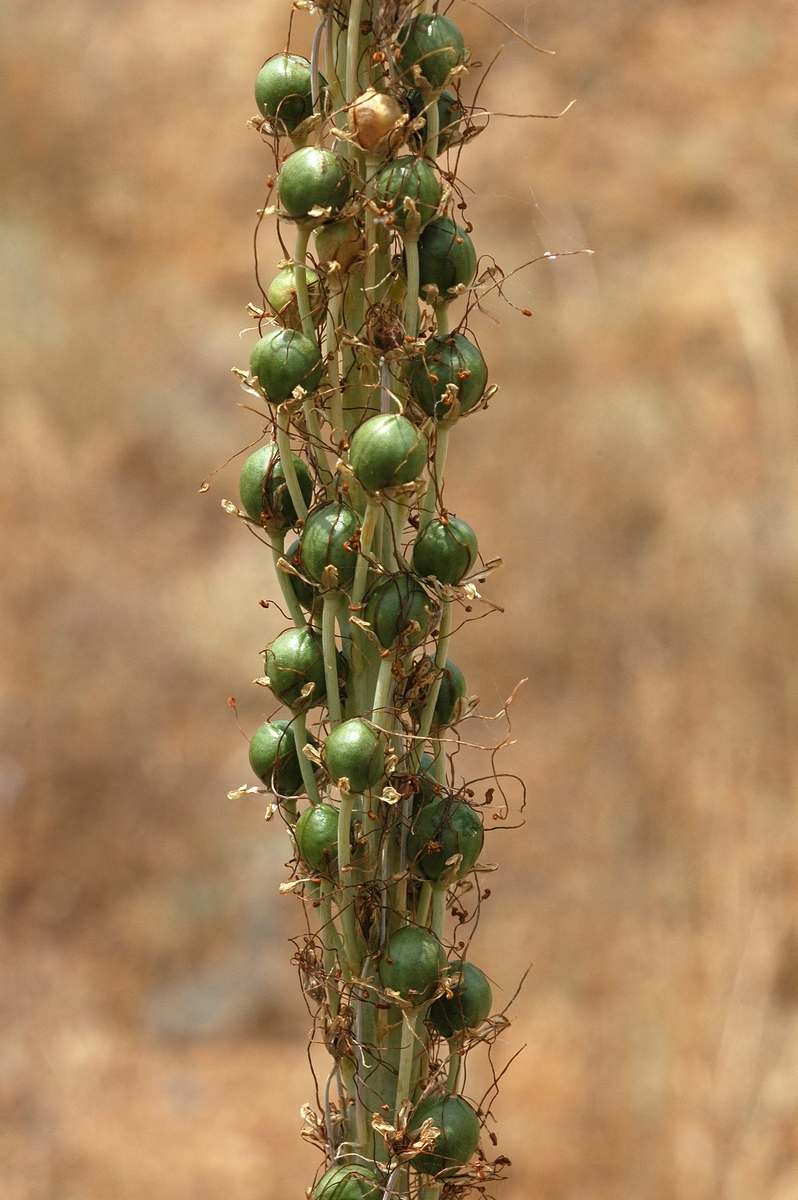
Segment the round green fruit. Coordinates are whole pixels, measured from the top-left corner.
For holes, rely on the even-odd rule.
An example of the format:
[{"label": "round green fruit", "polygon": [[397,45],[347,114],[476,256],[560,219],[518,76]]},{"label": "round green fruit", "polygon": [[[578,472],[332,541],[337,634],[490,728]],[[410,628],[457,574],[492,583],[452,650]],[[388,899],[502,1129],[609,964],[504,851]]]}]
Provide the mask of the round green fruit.
[{"label": "round green fruit", "polygon": [[[285,327],[301,331],[302,327],[297,297],[295,267],[289,266],[280,271],[269,286],[267,293],[267,300],[277,320]],[[319,327],[326,315],[326,299],[324,286],[317,272],[308,266],[306,270],[311,316],[315,326]]]},{"label": "round green fruit", "polygon": [[352,439],[349,456],[349,463],[358,481],[366,491],[373,493],[387,487],[410,483],[421,475],[427,462],[429,451],[427,438],[416,426],[400,415],[387,413],[372,417],[359,426]]},{"label": "round green fruit", "polygon": [[427,1175],[451,1175],[470,1160],[477,1148],[480,1136],[480,1124],[475,1109],[460,1095],[445,1095],[430,1098],[419,1104],[408,1125],[408,1135],[417,1134],[426,1119],[432,1119],[435,1126],[440,1132],[433,1147],[415,1157],[411,1162],[416,1170]]},{"label": "round green fruit", "polygon": [[435,990],[444,970],[446,961],[442,946],[434,935],[417,926],[405,926],[391,935],[385,946],[379,966],[379,977],[383,988],[395,991],[404,999],[418,1005],[427,1001]]},{"label": "round green fruit", "polygon": [[300,817],[295,827],[295,836],[300,856],[311,870],[327,868],[337,857],[338,810],[329,804],[317,804],[305,810]]},{"label": "round green fruit", "polygon": [[451,977],[457,981],[450,984],[453,998],[439,997],[432,1005],[429,1011],[429,1020],[435,1029],[442,1037],[449,1039],[466,1030],[477,1028],[490,1014],[493,998],[490,983],[482,971],[471,963],[453,959],[449,964],[450,969],[458,974]]},{"label": "round green fruit", "polygon": [[415,541],[412,563],[414,570],[424,578],[436,578],[441,584],[456,585],[474,568],[478,553],[478,545],[475,532],[463,521],[453,517],[444,521],[433,519]]},{"label": "round green fruit", "polygon": [[[250,764],[257,777],[279,797],[291,797],[304,793],[304,784],[296,749],[293,724],[282,719],[261,724],[250,742],[249,755]],[[309,736],[308,741],[315,745],[315,740]]]},{"label": "round green fruit", "polygon": [[368,793],[381,782],[385,774],[385,760],[387,741],[386,736],[362,718],[354,718],[342,722],[329,735],[323,747],[322,755],[325,766],[333,783],[340,788],[342,779],[348,780],[348,792],[355,794]]},{"label": "round green fruit", "polygon": [[450,289],[469,286],[475,277],[477,265],[476,251],[469,234],[449,217],[442,217],[429,222],[419,240],[419,257],[420,289],[423,296],[425,287],[432,286],[436,287],[441,301],[446,300]]},{"label": "round green fruit", "polygon": [[443,88],[450,78],[453,71],[465,61],[465,50],[463,37],[455,23],[441,14],[420,14],[405,24],[400,31],[398,40],[399,48],[398,68],[410,81],[417,83],[413,69],[417,66],[432,90]]},{"label": "round green fruit", "polygon": [[383,1190],[377,1184],[377,1177],[371,1169],[360,1165],[337,1164],[326,1172],[312,1192],[312,1200],[379,1200]]},{"label": "round green fruit", "polygon": [[350,181],[346,164],[342,158],[329,149],[318,147],[305,147],[292,153],[282,166],[278,178],[278,194],[283,210],[291,217],[300,221],[308,219],[311,209],[317,206],[330,212],[334,216],[341,211],[349,195]]},{"label": "round green fruit", "polygon": [[[303,579],[294,575],[288,575],[287,578],[301,606],[309,612],[313,607],[317,597],[316,590]],[[295,540],[285,552],[284,557],[299,571],[303,570],[300,554],[300,545],[299,540]]]},{"label": "round green fruit", "polygon": [[256,344],[251,353],[250,364],[251,374],[257,378],[268,400],[272,403],[278,405],[291,398],[296,387],[302,387],[306,393],[313,393],[320,383],[324,369],[318,344],[299,331],[280,328],[271,329]]},{"label": "round green fruit", "polygon": [[484,842],[484,829],[478,814],[464,801],[450,797],[443,797],[423,806],[415,817],[407,839],[407,853],[418,874],[435,882],[450,869],[446,862],[454,855],[459,854],[463,857],[455,877],[460,878],[469,872],[476,862]]},{"label": "round green fruit", "polygon": [[477,346],[462,334],[453,334],[445,338],[433,337],[427,341],[423,354],[407,360],[406,375],[412,395],[425,414],[442,421],[451,415],[451,406],[447,401],[447,385],[453,385],[457,390],[461,415],[471,411],[481,400],[485,391],[488,376],[486,363]]},{"label": "round green fruit", "polygon": [[[322,649],[319,638],[308,628],[290,630],[278,636],[266,650],[265,666],[271,689],[280,701],[295,712],[305,711],[323,704],[326,694],[325,676]],[[309,683],[315,684],[309,696],[302,697],[302,690]]]},{"label": "round green fruit", "polygon": [[365,618],[382,646],[386,649],[391,649],[399,643],[406,649],[415,648],[425,639],[432,614],[437,607],[421,585],[414,579],[405,575],[399,575],[385,580],[373,588],[367,600]]},{"label": "round green fruit", "polygon": [[447,659],[441,679],[439,691],[434,712],[434,723],[439,730],[451,726],[460,718],[463,702],[466,696],[467,686],[464,675],[452,661]]},{"label": "round green fruit", "polygon": [[[242,505],[250,518],[272,532],[282,533],[296,523],[297,515],[285,481],[285,477],[277,446],[273,443],[262,446],[247,459],[240,473],[239,489]],[[313,486],[306,464],[296,454],[292,456],[301,492],[307,505],[312,498]]]},{"label": "round green fruit", "polygon": [[338,573],[338,587],[345,588],[352,584],[359,554],[352,544],[359,527],[359,519],[354,509],[342,502],[333,502],[309,513],[300,537],[300,554],[304,572],[319,583],[323,583],[325,567],[334,566]]},{"label": "round green fruit", "polygon": [[[459,138],[461,122],[465,115],[464,109],[458,98],[451,92],[444,90],[437,101],[439,122],[438,155],[444,153]],[[412,119],[423,117],[423,125],[415,136],[423,153],[428,153],[427,146],[428,137],[427,110],[430,102],[418,91],[412,90],[408,93],[407,102]]]},{"label": "round green fruit", "polygon": [[409,222],[410,210],[403,205],[406,198],[416,202],[420,230],[434,217],[441,198],[441,191],[438,179],[432,167],[420,157],[405,156],[387,164],[379,173],[375,183],[375,202],[382,211],[390,214],[396,227],[403,230]]},{"label": "round green fruit", "polygon": [[269,59],[260,70],[255,85],[255,99],[261,114],[268,119],[277,133],[281,135],[293,133],[297,126],[312,115],[311,65],[307,59],[292,54],[278,54]]}]

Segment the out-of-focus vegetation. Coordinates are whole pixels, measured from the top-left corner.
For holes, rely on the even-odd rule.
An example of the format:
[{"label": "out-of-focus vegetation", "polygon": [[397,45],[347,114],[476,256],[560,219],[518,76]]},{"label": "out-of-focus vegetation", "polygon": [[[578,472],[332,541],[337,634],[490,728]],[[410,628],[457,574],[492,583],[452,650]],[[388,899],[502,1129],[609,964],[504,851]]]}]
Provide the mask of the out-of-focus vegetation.
[{"label": "out-of-focus vegetation", "polygon": [[[479,99],[496,112],[553,112],[578,99],[562,122],[497,118],[465,154],[480,252],[509,269],[547,251],[596,250],[527,268],[505,290],[527,319],[493,295],[476,327],[501,394],[454,435],[448,506],[466,508],[484,549],[508,562],[485,590],[507,612],[472,625],[461,664],[488,714],[527,676],[512,709],[515,744],[500,763],[528,781],[524,829],[491,839],[503,875],[479,933],[480,961],[507,992],[534,962],[504,1053],[528,1043],[503,1083],[500,1151],[515,1160],[507,1200],[793,1200],[798,1194],[798,972],[796,813],[798,530],[795,487],[796,397],[790,359],[798,325],[795,195],[798,188],[798,19],[792,6],[720,2],[502,3],[494,10],[558,56],[536,56],[476,6],[458,5],[458,19],[485,63],[507,44]],[[307,1026],[288,959],[302,920],[295,901],[275,894],[288,847],[258,798],[225,799],[248,775],[242,732],[251,734],[261,714],[258,652],[279,627],[279,615],[256,604],[273,590],[267,554],[219,508],[236,487],[234,464],[200,497],[199,482],[260,432],[228,370],[248,359],[246,301],[255,298],[250,235],[271,163],[247,124],[258,66],[284,40],[284,4],[8,0],[0,16],[0,264],[0,526],[2,530],[0,726],[0,896],[4,909],[0,1012],[0,1166],[3,1200],[267,1200],[302,1193],[316,1160],[298,1138],[299,1104],[310,1097],[302,1051]],[[501,731],[472,725],[468,740],[496,740]],[[295,17],[297,48],[310,23]]]}]

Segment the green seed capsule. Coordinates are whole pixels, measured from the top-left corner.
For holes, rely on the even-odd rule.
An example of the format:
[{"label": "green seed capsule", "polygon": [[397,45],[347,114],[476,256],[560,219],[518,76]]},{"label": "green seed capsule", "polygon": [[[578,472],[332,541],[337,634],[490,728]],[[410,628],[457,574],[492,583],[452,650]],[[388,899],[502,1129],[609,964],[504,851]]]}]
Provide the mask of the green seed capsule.
[{"label": "green seed capsule", "polygon": [[312,1192],[312,1200],[379,1200],[383,1190],[377,1185],[377,1176],[370,1168],[360,1165],[337,1164],[326,1172]]},{"label": "green seed capsule", "polygon": [[[477,1028],[490,1014],[493,998],[490,983],[482,971],[471,963],[453,959],[449,964],[451,970],[460,974],[449,978],[453,998],[441,997],[434,1002],[429,1011],[429,1020],[437,1032],[443,1037],[449,1039],[466,1030]],[[457,978],[453,984],[451,978]]]},{"label": "green seed capsule", "polygon": [[433,285],[437,290],[441,301],[446,300],[450,289],[469,286],[475,277],[477,265],[476,251],[468,233],[449,217],[442,217],[429,222],[419,240],[419,255],[420,289]]},{"label": "green seed capsule", "polygon": [[[288,579],[301,606],[309,612],[313,607],[317,598],[316,590],[301,578],[294,575],[287,575]],[[303,570],[300,554],[300,542],[296,539],[286,551],[284,557],[299,571]]]},{"label": "green seed capsule", "polygon": [[359,518],[353,509],[343,502],[333,502],[309,513],[300,537],[300,553],[304,572],[319,583],[324,582],[324,569],[333,565],[338,571],[338,587],[347,588],[353,581],[358,555],[353,542],[359,526]]},{"label": "green seed capsule", "polygon": [[383,988],[390,989],[417,1005],[424,1003],[433,993],[442,975],[446,961],[442,946],[434,935],[417,926],[405,926],[391,935],[385,946],[379,966],[379,977]]},{"label": "green seed capsule", "polygon": [[297,126],[312,115],[311,65],[308,60],[299,56],[287,54],[278,54],[269,59],[260,70],[255,87],[255,99],[261,114],[269,120],[276,132],[282,136],[293,133]]},{"label": "green seed capsule", "polygon": [[450,78],[453,71],[465,61],[465,50],[463,37],[455,23],[441,14],[420,14],[401,27],[398,40],[400,54],[397,66],[415,84],[416,80],[413,68],[417,66],[432,90],[443,88]]},{"label": "green seed capsule", "polygon": [[479,349],[466,336],[455,334],[442,339],[437,337],[429,338],[423,353],[408,360],[404,373],[413,396],[425,414],[442,421],[451,415],[451,404],[447,402],[447,384],[456,387],[461,415],[471,411],[482,399],[487,383],[487,367]]},{"label": "green seed capsule", "polygon": [[[460,140],[461,121],[465,116],[465,111],[459,99],[451,92],[444,90],[437,101],[439,122],[438,151],[439,156]],[[427,145],[428,141],[427,111],[430,103],[419,91],[411,90],[407,96],[407,103],[410,110],[411,119],[423,118],[424,123],[415,136],[421,153],[428,153]]]},{"label": "green seed capsule", "polygon": [[[267,649],[265,661],[266,673],[270,682],[271,689],[280,701],[295,712],[305,711],[323,704],[326,694],[324,664],[320,640],[309,628],[289,630],[278,636]],[[308,698],[301,696],[302,689],[309,683],[313,683],[314,687]]]},{"label": "green seed capsule", "polygon": [[473,530],[463,521],[453,517],[443,521],[436,519],[431,520],[424,531],[416,539],[412,562],[414,570],[423,578],[436,578],[441,584],[456,585],[474,568],[478,553],[478,543]]},{"label": "green seed capsule", "polygon": [[278,194],[282,207],[287,214],[297,220],[307,219],[310,212],[316,206],[330,211],[333,216],[340,212],[349,196],[350,182],[345,161],[331,150],[318,147],[304,147],[291,154],[281,168],[278,179]]},{"label": "green seed capsule", "polygon": [[[239,479],[239,491],[242,504],[249,517],[273,533],[282,533],[296,523],[297,515],[285,481],[285,477],[277,446],[273,443],[262,446],[251,455],[244,464]],[[292,456],[301,492],[307,505],[312,497],[313,486],[306,464],[296,454]]]},{"label": "green seed capsule", "polygon": [[[303,794],[305,790],[295,744],[294,732],[292,723],[284,720],[263,723],[250,741],[249,756],[250,765],[257,777],[278,796],[292,797]],[[309,744],[317,745],[314,738],[308,737]]]},{"label": "green seed capsule", "polygon": [[384,649],[391,649],[399,643],[404,649],[411,649],[419,645],[426,637],[432,613],[437,612],[437,607],[421,585],[406,574],[384,580],[373,588],[367,600],[365,618]]},{"label": "green seed capsule", "polygon": [[432,755],[425,753],[421,759],[416,773],[417,787],[413,799],[413,813],[415,814],[423,804],[431,803],[439,797],[441,790],[434,776],[434,759]]},{"label": "green seed capsule", "polygon": [[378,174],[375,184],[375,202],[382,211],[391,216],[396,227],[403,230],[407,226],[411,211],[404,206],[405,197],[416,202],[420,229],[433,218],[441,199],[441,191],[438,179],[430,165],[421,158],[406,156],[389,163]]},{"label": "green seed capsule", "polygon": [[319,385],[324,371],[318,344],[300,332],[281,328],[274,328],[258,341],[252,351],[250,362],[251,373],[258,379],[268,400],[277,406],[290,398],[297,387],[301,387],[309,394],[315,391]]},{"label": "green seed capsule", "polygon": [[[277,320],[285,327],[301,331],[302,327],[296,291],[296,276],[294,267],[290,266],[281,270],[269,286],[267,293],[267,300]],[[324,286],[317,272],[308,266],[306,270],[309,297],[310,313],[316,327],[320,326],[326,315],[326,295]]]},{"label": "green seed capsule", "polygon": [[355,432],[351,443],[349,462],[358,481],[366,491],[373,493],[387,487],[410,483],[421,474],[427,462],[429,452],[427,438],[416,426],[400,415],[387,413],[375,416],[364,422]]},{"label": "green seed capsule", "polygon": [[407,841],[407,854],[419,875],[436,882],[450,867],[447,862],[453,855],[462,854],[462,861],[454,877],[459,878],[470,872],[476,862],[484,842],[484,830],[480,816],[464,801],[449,797],[442,797],[422,807],[414,819]]},{"label": "green seed capsule", "polygon": [[301,858],[311,870],[328,869],[331,862],[337,860],[338,810],[329,804],[318,804],[305,810],[300,817],[295,828],[295,834],[297,845]]},{"label": "green seed capsule", "polygon": [[418,1133],[425,1120],[432,1118],[434,1127],[441,1130],[433,1147],[415,1157],[411,1163],[417,1171],[429,1175],[450,1175],[469,1161],[478,1147],[480,1135],[480,1124],[475,1109],[460,1095],[445,1095],[430,1098],[419,1104],[408,1126],[408,1136]]},{"label": "green seed capsule", "polygon": [[440,730],[450,726],[460,719],[467,690],[466,680],[462,672],[452,661],[447,659],[441,679],[439,692],[434,711],[434,725]]},{"label": "green seed capsule", "polygon": [[324,745],[322,753],[325,766],[333,783],[340,788],[343,778],[349,781],[348,792],[356,794],[368,793],[383,780],[385,773],[385,759],[387,744],[386,736],[362,718],[353,718],[338,725],[329,735]]}]

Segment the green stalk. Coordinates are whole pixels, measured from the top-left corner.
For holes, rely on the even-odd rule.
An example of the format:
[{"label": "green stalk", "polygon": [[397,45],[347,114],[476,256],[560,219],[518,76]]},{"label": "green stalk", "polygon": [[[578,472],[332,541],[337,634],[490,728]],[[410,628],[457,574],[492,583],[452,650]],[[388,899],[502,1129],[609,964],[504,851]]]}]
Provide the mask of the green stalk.
[{"label": "green stalk", "polygon": [[360,535],[360,548],[352,590],[351,608],[356,610],[361,607],[366,590],[369,565],[369,561],[366,555],[370,553],[378,519],[381,511],[381,504],[369,497],[367,503],[367,508]]},{"label": "green stalk", "polygon": [[452,601],[444,600],[442,610],[437,647],[434,665],[437,675],[430,688],[419,724],[416,744],[410,758],[410,770],[417,770],[423,751],[424,744],[429,736],[440,689],[443,671],[447,660],[452,620]]},{"label": "green stalk", "polygon": [[279,560],[284,557],[285,533],[273,535],[271,545],[272,557],[277,579],[290,614],[296,626],[301,629],[307,624],[304,612],[296,596],[289,576],[277,567]]},{"label": "green stalk", "polygon": [[378,713],[387,708],[393,677],[392,673],[393,659],[388,655],[380,660],[379,672],[372,705],[372,717],[376,718]]},{"label": "green stalk", "polygon": [[323,597],[322,636],[322,645],[328,710],[332,726],[339,724],[342,718],[338,678],[335,633],[336,614],[340,604],[340,597],[337,592],[327,591]]},{"label": "green stalk", "polygon": [[445,927],[446,907],[448,884],[435,883],[432,888],[432,911],[431,930],[442,943]]},{"label": "green stalk", "polygon": [[434,162],[437,161],[440,129],[440,117],[438,105],[440,90],[428,92],[422,92],[422,99],[426,116],[426,140],[425,155]]},{"label": "green stalk", "polygon": [[416,922],[419,926],[426,927],[429,921],[430,904],[432,897],[432,885],[429,881],[425,880],[421,886],[416,916]]},{"label": "green stalk", "polygon": [[[296,288],[298,312],[303,334],[311,341],[316,341],[316,332],[310,309],[306,262],[309,239],[314,225],[309,222],[298,223],[294,254],[294,273]],[[303,407],[310,441],[310,452],[329,500],[333,498],[333,488],[332,477],[327,460],[317,414],[311,397],[307,396],[303,403]]]},{"label": "green stalk", "polygon": [[341,386],[338,329],[340,324],[343,295],[340,285],[337,281],[330,294],[327,318],[327,337],[328,371],[331,391],[330,404],[330,417],[332,428],[333,445],[337,448],[346,434]]},{"label": "green stalk", "polygon": [[300,488],[293,460],[290,438],[290,414],[287,404],[283,403],[277,407],[277,430],[276,437],[280,459],[283,469],[288,490],[295,510],[299,519],[303,522],[307,517],[308,509]]},{"label": "green stalk", "polygon": [[406,231],[403,238],[407,276],[407,289],[405,301],[404,320],[406,332],[410,336],[415,338],[418,334],[419,316],[419,308],[418,304],[420,283],[418,245],[419,234]]},{"label": "green stalk", "polygon": [[354,888],[346,880],[347,868],[351,865],[350,844],[352,813],[356,797],[350,793],[342,793],[339,814],[337,843],[339,883],[340,889],[339,908],[346,959],[353,975],[358,975],[360,967],[359,938],[357,932],[354,904],[355,898]]},{"label": "green stalk", "polygon": [[411,1085],[412,1067],[416,1044],[416,1025],[419,1015],[419,1009],[403,1013],[403,1025],[396,1093],[395,1112],[398,1113],[403,1103],[411,1098]]},{"label": "green stalk", "polygon": [[347,34],[346,97],[346,102],[351,103],[359,93],[358,74],[358,68],[360,56],[360,27],[362,16],[363,0],[350,0]]},{"label": "green stalk", "polygon": [[442,339],[448,337],[450,332],[449,312],[451,301],[446,301],[437,305],[435,309],[436,331],[437,336]]},{"label": "green stalk", "polygon": [[419,533],[423,532],[434,515],[439,492],[442,486],[448,452],[450,429],[438,426],[436,433],[436,443],[434,463],[425,495],[421,506],[419,524]]},{"label": "green stalk", "polygon": [[295,744],[301,773],[307,794],[312,804],[317,804],[321,802],[321,798],[315,778],[312,764],[303,752],[307,743],[306,720],[306,714],[302,712],[294,715],[293,727]]}]

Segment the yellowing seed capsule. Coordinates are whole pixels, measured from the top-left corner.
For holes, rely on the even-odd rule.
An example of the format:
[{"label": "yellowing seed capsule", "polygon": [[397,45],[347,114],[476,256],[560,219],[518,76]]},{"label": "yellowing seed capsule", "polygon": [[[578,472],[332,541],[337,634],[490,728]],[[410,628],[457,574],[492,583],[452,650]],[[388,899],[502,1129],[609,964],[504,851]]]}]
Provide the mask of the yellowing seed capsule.
[{"label": "yellowing seed capsule", "polygon": [[361,148],[369,152],[385,145],[393,149],[400,144],[404,136],[402,119],[404,115],[401,105],[390,95],[370,88],[350,104],[347,117],[348,128],[354,139]]}]

